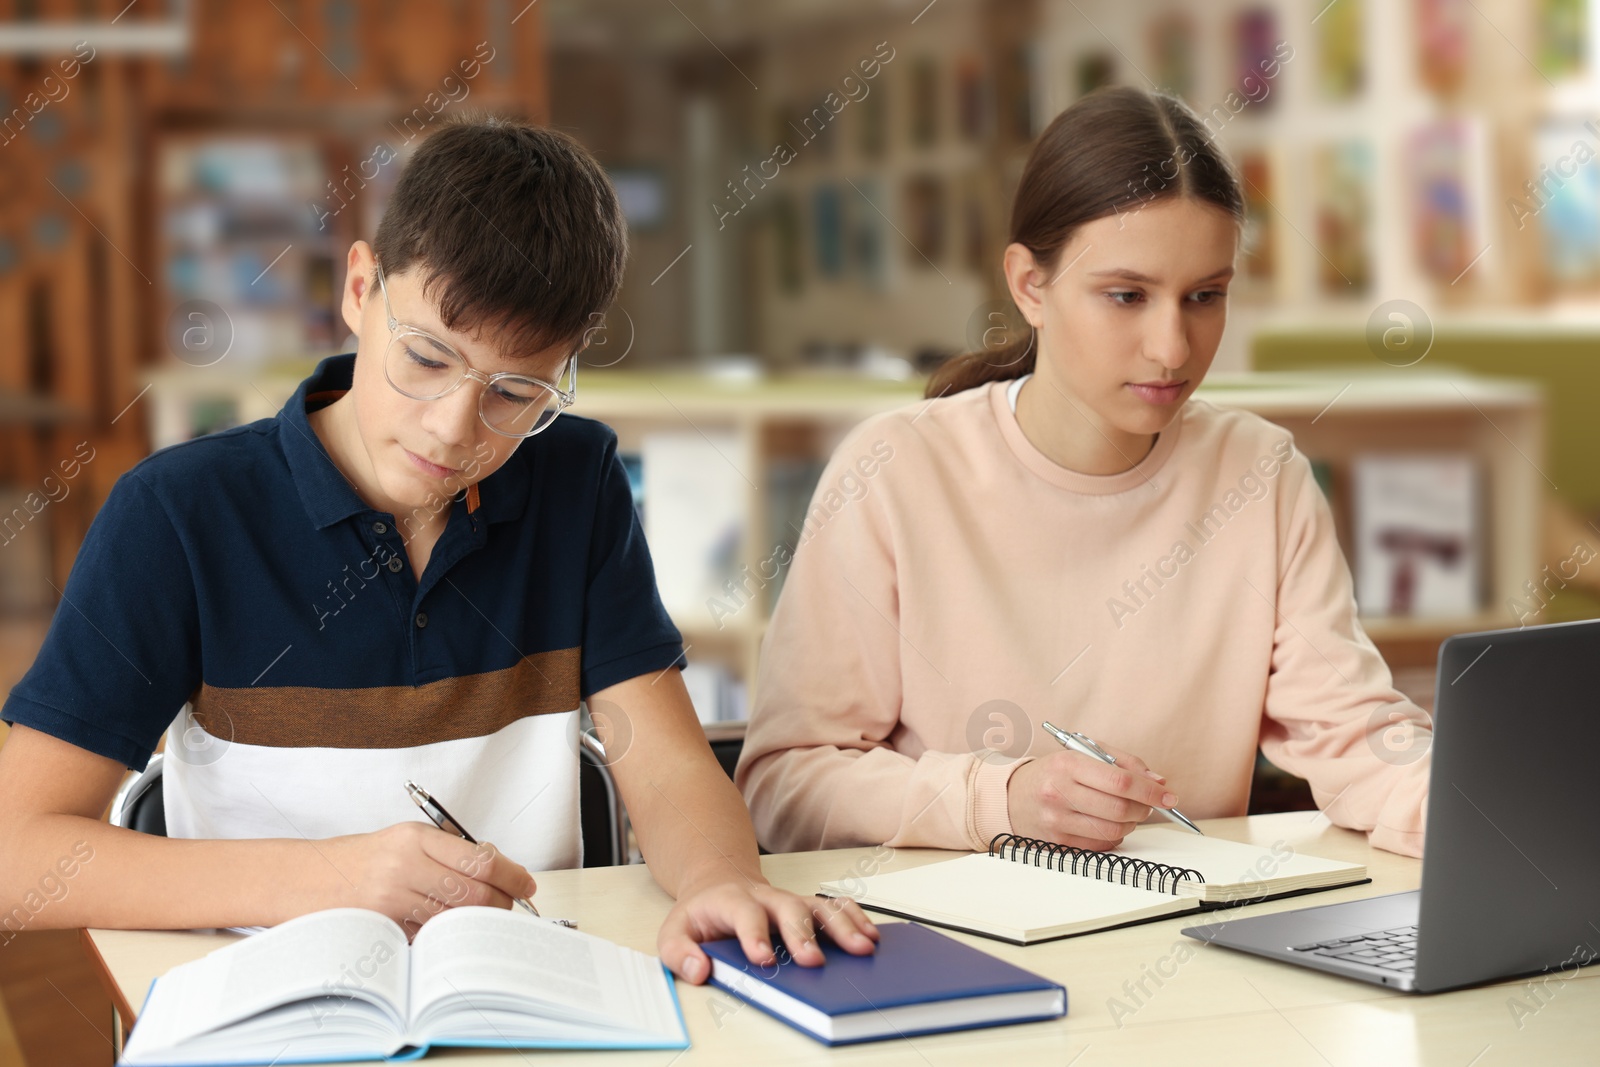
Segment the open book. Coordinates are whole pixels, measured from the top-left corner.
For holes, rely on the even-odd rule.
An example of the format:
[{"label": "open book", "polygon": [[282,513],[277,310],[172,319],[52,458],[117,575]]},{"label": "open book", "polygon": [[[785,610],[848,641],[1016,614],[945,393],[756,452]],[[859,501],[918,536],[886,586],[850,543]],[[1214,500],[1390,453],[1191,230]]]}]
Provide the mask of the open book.
[{"label": "open book", "polygon": [[855,898],[863,907],[1018,944],[1055,939],[1210,908],[1248,903],[1369,881],[1364,866],[1300,855],[1281,843],[1271,849],[1161,828],[1142,828],[1129,835],[1115,852],[1096,852],[1010,835],[996,837],[988,852],[885,874],[822,883],[822,895]]},{"label": "open book", "polygon": [[513,910],[461,906],[429,919],[410,946],[401,927],[380,913],[350,907],[307,914],[177,967],[155,982],[126,1044],[123,1064],[283,1064],[310,1060],[417,1059],[432,1045],[514,1048],[687,1048],[688,1039],[671,978],[654,957]]}]

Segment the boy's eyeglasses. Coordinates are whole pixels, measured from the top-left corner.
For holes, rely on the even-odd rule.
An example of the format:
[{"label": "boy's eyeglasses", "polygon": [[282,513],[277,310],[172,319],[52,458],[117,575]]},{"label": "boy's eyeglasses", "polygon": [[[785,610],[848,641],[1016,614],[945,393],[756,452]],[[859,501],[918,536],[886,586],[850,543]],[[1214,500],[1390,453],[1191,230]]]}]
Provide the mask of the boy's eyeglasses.
[{"label": "boy's eyeglasses", "polygon": [[483,385],[478,410],[485,425],[495,432],[513,438],[528,438],[546,429],[562,411],[575,402],[577,354],[573,353],[568,366],[568,390],[540,379],[511,373],[485,374],[474,369],[452,345],[416,327],[398,321],[393,313],[382,269],[377,266],[377,276],[384,299],[387,325],[391,335],[384,356],[384,371],[389,384],[401,394],[416,400],[436,400],[452,393],[469,378]]}]

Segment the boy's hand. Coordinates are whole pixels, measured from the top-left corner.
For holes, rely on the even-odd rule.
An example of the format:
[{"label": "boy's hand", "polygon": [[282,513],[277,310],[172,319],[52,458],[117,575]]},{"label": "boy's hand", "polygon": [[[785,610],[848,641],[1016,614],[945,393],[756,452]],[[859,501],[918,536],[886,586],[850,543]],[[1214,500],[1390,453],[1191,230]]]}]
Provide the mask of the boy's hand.
[{"label": "boy's hand", "polygon": [[710,961],[698,943],[737,935],[750,963],[768,967],[778,962],[769,930],[779,930],[787,955],[803,966],[821,966],[825,957],[816,942],[818,924],[839,947],[857,956],[873,953],[879,931],[854,901],[800,896],[762,882],[722,881],[681,897],[665,919],[658,936],[658,953],[676,975],[695,985],[705,982],[711,973]]},{"label": "boy's hand", "polygon": [[1165,787],[1166,779],[1152,771],[1138,757],[1107,745],[1100,746],[1118,759],[1115,766],[1074,751],[1065,750],[1027,762],[1015,770],[1007,785],[1009,817],[1013,831],[1023,836],[1093,850],[1105,850],[1116,846],[1158,807],[1175,807],[1178,798]]},{"label": "boy's hand", "polygon": [[487,842],[475,844],[420,822],[404,822],[373,833],[333,838],[318,845],[337,873],[332,882],[334,897],[327,906],[354,906],[381,912],[402,925],[410,938],[430,918],[451,907],[477,905],[511,908],[513,897],[532,897],[537,887],[528,870],[505,857]]}]

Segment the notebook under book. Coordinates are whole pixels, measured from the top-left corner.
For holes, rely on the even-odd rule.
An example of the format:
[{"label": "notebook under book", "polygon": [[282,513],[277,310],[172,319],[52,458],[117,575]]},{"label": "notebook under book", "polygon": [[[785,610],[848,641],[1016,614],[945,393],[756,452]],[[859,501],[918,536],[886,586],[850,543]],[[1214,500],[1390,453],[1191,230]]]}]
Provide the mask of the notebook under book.
[{"label": "notebook under book", "polygon": [[1297,854],[1283,843],[1267,848],[1158,828],[1142,828],[1129,835],[1115,852],[1096,852],[1010,835],[997,836],[987,852],[885,874],[822,883],[822,895],[851,898],[875,910],[1022,945],[1159,919],[1172,915],[1370,882],[1364,866]]}]

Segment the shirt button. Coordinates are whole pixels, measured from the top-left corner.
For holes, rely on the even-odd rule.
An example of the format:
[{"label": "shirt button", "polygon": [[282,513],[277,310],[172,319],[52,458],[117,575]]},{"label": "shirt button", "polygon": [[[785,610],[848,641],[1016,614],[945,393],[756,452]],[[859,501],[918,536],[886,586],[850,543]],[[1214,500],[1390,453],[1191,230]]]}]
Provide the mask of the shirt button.
[{"label": "shirt button", "polygon": [[388,527],[386,523],[379,521],[372,523],[372,529],[375,534],[382,535],[388,533]]},{"label": "shirt button", "polygon": [[418,612],[415,618],[415,624],[419,629],[427,627],[428,619],[426,612]]},{"label": "shirt button", "polygon": [[387,564],[388,570],[392,573],[398,573],[404,565],[402,560],[397,556],[392,556]]}]

